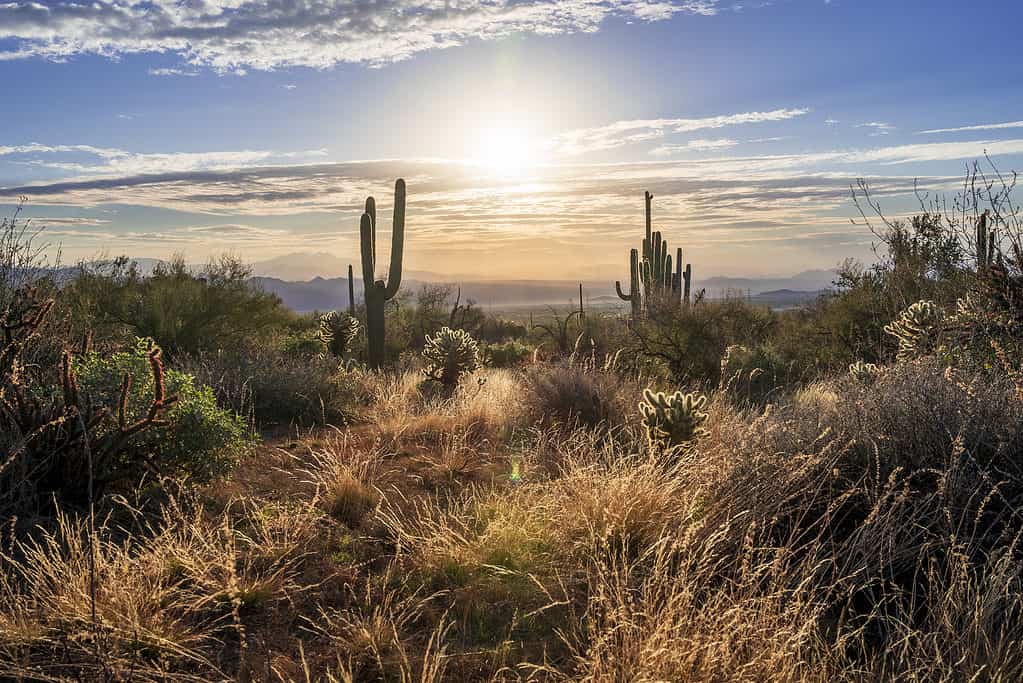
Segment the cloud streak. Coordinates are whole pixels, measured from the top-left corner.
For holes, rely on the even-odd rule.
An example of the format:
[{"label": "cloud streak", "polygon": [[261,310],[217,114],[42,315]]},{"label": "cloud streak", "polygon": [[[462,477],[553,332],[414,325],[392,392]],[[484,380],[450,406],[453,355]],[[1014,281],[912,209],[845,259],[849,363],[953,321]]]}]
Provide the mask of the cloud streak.
[{"label": "cloud streak", "polygon": [[920,131],[916,134],[940,134],[962,132],[998,130],[1023,128],[1023,121],[1014,121],[1000,123],[971,125],[958,127],[933,129]]},{"label": "cloud streak", "polygon": [[[0,39],[13,43],[13,48],[0,52],[0,60],[40,57],[57,61],[88,53],[111,58],[138,53],[174,53],[192,67],[209,67],[222,72],[302,66],[322,69],[344,62],[380,65],[405,59],[421,52],[460,45],[471,40],[492,40],[516,33],[547,35],[596,31],[608,18],[658,22],[679,13],[706,15],[717,13],[718,0],[464,0],[460,2],[435,2],[431,0],[312,0],[308,2],[286,2],[279,0],[117,0],[89,3],[61,0],[43,4],[32,0],[0,3]],[[150,70],[153,75],[192,75],[194,70],[171,67]]]},{"label": "cloud streak", "polygon": [[548,143],[548,148],[557,155],[574,156],[617,148],[627,145],[658,140],[666,135],[716,129],[745,124],[784,121],[808,114],[810,110],[801,107],[760,112],[749,112],[698,118],[625,120],[602,126],[578,129],[558,135]]}]

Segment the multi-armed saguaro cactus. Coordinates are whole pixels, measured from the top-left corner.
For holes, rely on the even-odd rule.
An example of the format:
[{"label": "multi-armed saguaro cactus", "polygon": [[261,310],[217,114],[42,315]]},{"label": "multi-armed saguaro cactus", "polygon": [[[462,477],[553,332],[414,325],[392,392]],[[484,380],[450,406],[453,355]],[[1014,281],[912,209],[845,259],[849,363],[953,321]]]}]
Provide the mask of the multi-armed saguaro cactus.
[{"label": "multi-armed saguaro cactus", "polygon": [[666,241],[660,231],[653,231],[651,213],[653,195],[645,191],[645,236],[642,246],[642,261],[639,267],[640,277],[642,284],[642,295],[648,311],[655,302],[672,300],[678,304],[689,303],[692,271],[691,264],[683,264],[683,252],[681,248],[677,249],[674,264]]},{"label": "multi-armed saguaro cactus", "polygon": [[615,285],[618,296],[625,301],[629,301],[631,305],[631,313],[632,321],[635,322],[640,318],[642,309],[642,294],[640,288],[640,276],[638,250],[634,249],[630,249],[630,289],[628,295],[623,292],[620,281],[616,281]]},{"label": "multi-armed saguaro cactus", "polygon": [[708,433],[701,427],[708,415],[703,410],[707,403],[707,396],[678,391],[671,395],[646,389],[644,393],[644,401],[639,404],[643,422],[651,446],[660,447],[670,447],[690,444]]},{"label": "multi-armed saguaro cactus", "polygon": [[385,303],[394,297],[400,287],[404,242],[406,190],[404,179],[398,179],[395,184],[392,237],[389,272],[387,281],[375,280],[376,256],[376,209],[374,197],[367,198],[360,226],[360,239],[366,313],[366,326],[369,366],[376,370],[383,364],[385,349]]}]

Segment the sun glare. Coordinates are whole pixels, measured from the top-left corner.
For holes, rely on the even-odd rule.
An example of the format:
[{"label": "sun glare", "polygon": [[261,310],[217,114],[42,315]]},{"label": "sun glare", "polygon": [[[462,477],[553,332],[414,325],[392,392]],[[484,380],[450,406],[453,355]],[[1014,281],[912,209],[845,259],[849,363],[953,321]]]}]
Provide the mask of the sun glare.
[{"label": "sun glare", "polygon": [[521,174],[533,161],[531,154],[531,143],[524,131],[514,128],[502,127],[487,129],[481,132],[478,145],[475,161],[501,175],[508,175],[515,176]]}]

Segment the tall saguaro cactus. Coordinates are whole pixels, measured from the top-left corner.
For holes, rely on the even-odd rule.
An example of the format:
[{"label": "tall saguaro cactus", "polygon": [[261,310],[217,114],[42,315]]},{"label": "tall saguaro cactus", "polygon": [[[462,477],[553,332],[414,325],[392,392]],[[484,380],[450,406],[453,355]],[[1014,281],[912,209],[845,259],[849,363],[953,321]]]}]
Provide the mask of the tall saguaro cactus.
[{"label": "tall saguaro cactus", "polygon": [[349,314],[354,317],[355,315],[355,306],[354,283],[353,267],[350,263],[348,266],[348,282],[349,304]]},{"label": "tall saguaro cactus", "polygon": [[989,210],[985,210],[978,219],[976,230],[976,245],[977,267],[978,273],[986,271],[993,263],[994,259],[996,246],[995,230],[988,230],[988,224]]},{"label": "tall saguaro cactus", "polygon": [[370,368],[377,369],[383,364],[385,349],[385,303],[395,296],[400,287],[404,242],[406,190],[404,179],[398,179],[395,185],[391,255],[387,282],[375,279],[376,259],[376,209],[374,197],[367,198],[360,226],[360,240],[367,324],[366,328],[368,344],[368,360]]},{"label": "tall saguaro cactus", "polygon": [[630,249],[630,288],[628,296],[623,292],[620,281],[616,281],[615,285],[618,296],[623,300],[631,302],[632,320],[634,323],[640,318],[642,309],[642,296],[640,288],[640,279],[638,251],[635,249]]}]

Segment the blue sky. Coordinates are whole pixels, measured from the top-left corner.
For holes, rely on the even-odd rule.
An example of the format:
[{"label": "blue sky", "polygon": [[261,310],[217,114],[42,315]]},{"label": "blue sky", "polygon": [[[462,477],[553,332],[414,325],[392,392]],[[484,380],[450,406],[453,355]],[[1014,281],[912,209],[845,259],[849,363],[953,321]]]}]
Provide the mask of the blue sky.
[{"label": "blue sky", "polygon": [[781,274],[834,265],[845,256],[869,258],[870,234],[848,223],[856,213],[847,186],[860,175],[870,179],[893,215],[913,210],[913,179],[930,189],[952,191],[967,162],[988,152],[1004,171],[1023,162],[1023,61],[1017,51],[1021,3],[872,0],[741,2],[640,0],[435,3],[424,0],[282,2],[278,0],[123,0],[85,4],[16,1],[0,5],[0,77],[9,91],[0,126],[0,203],[8,214],[18,195],[28,195],[27,209],[69,259],[119,253],[162,258],[179,251],[193,262],[229,250],[255,262],[294,252],[326,252],[348,261],[355,256],[359,206],[369,192],[387,206],[393,178],[406,176],[410,191],[408,262],[411,268],[476,277],[622,277],[627,250],[642,225],[642,190],[654,191],[657,221],[673,245],[686,246],[697,271],[706,274]]}]

